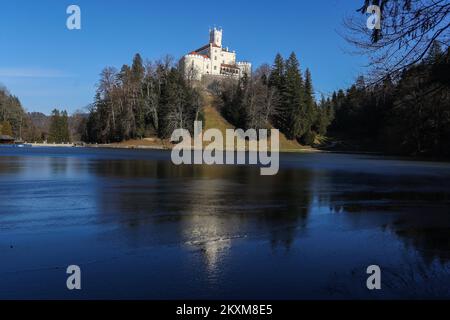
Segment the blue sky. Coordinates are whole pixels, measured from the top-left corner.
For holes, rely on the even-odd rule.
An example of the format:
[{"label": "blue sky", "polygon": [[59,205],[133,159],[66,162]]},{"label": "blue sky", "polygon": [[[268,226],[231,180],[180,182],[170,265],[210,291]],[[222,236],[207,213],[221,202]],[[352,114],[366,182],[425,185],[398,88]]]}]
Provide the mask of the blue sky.
[{"label": "blue sky", "polygon": [[[210,1],[96,0],[16,0],[2,2],[0,14],[0,83],[4,85],[14,94],[18,96],[27,110],[48,113],[54,108],[66,109],[70,112],[80,109],[92,102],[100,72],[106,65],[120,68],[123,63],[131,63],[132,56],[138,51],[144,58],[156,59],[170,53],[176,58],[208,42],[208,30],[210,26],[221,26],[224,30],[224,46],[237,51],[238,59],[251,61],[255,67],[265,62],[272,63],[275,54],[279,52],[286,56],[293,50],[298,55],[303,71],[307,66],[311,69],[316,93],[328,94],[333,90],[350,85],[358,75],[364,73],[366,61],[363,57],[351,55],[345,42],[336,31],[342,29],[342,19],[351,14],[362,4],[361,0],[320,0],[310,1],[296,0],[260,1],[228,0],[229,5],[222,7],[219,1]],[[69,31],[66,27],[66,8],[72,4],[80,5],[82,13],[82,30]]]}]

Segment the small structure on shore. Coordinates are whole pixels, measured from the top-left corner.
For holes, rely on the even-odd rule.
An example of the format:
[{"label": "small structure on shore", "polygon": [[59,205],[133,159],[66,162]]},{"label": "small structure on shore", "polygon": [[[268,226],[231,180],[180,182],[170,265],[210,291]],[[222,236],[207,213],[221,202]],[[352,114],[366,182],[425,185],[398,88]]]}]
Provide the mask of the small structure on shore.
[{"label": "small structure on shore", "polygon": [[8,135],[0,135],[0,144],[14,144],[15,140],[14,138]]}]

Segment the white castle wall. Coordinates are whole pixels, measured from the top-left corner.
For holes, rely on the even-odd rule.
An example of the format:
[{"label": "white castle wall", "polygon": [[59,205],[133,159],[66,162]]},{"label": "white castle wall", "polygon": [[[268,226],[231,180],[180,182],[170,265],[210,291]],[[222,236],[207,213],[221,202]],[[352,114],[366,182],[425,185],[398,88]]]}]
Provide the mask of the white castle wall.
[{"label": "white castle wall", "polygon": [[185,74],[188,77],[195,80],[200,80],[204,74],[210,74],[211,63],[210,59],[200,55],[192,54],[187,54],[183,59],[182,63]]},{"label": "white castle wall", "polygon": [[[194,52],[183,57],[181,61],[180,60],[181,65],[184,69],[186,76],[192,79],[201,80],[203,76],[223,76],[221,70],[227,71],[228,76],[238,77],[242,77],[244,73],[251,74],[251,64],[247,62],[236,62],[236,53],[222,47],[222,30],[215,28],[210,31],[210,41],[209,45],[194,53]],[[230,72],[230,70],[234,70],[233,66],[237,67],[240,71],[238,73]]]},{"label": "white castle wall", "polygon": [[251,72],[252,68],[251,63],[247,62],[238,62],[237,65],[239,68],[240,72],[239,76],[241,77],[245,75],[243,74],[247,74],[249,77],[251,74]]}]

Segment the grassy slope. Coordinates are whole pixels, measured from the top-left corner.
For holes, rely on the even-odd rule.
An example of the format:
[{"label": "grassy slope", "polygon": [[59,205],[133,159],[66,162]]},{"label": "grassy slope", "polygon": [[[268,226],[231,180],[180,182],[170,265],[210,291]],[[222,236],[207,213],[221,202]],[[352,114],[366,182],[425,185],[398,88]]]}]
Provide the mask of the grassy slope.
[{"label": "grassy slope", "polygon": [[[206,93],[204,96],[205,105],[204,110],[205,119],[204,130],[208,129],[213,128],[219,129],[225,138],[226,129],[235,129],[235,127],[225,120],[214,106],[214,100],[211,95]],[[316,149],[306,146],[300,145],[297,141],[289,140],[286,138],[284,134],[280,133],[279,139],[280,145],[280,151],[286,152],[307,151],[313,151]]]}]

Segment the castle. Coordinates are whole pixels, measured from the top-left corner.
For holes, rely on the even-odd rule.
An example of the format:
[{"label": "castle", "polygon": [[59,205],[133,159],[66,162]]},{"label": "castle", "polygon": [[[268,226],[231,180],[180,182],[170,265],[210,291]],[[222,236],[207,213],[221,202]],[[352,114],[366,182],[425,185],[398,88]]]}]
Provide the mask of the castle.
[{"label": "castle", "polygon": [[195,80],[202,80],[203,76],[228,77],[241,78],[244,74],[251,75],[251,64],[248,62],[236,62],[236,52],[222,47],[222,38],[223,30],[221,29],[215,28],[210,30],[210,40],[208,44],[201,47],[184,56],[180,61],[180,65],[184,71],[187,78]]}]

